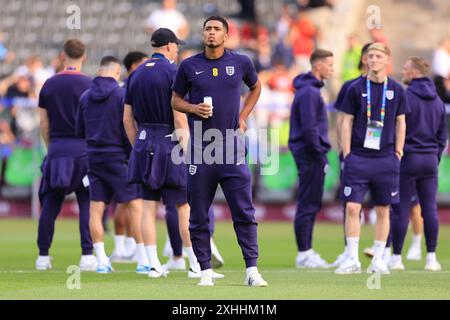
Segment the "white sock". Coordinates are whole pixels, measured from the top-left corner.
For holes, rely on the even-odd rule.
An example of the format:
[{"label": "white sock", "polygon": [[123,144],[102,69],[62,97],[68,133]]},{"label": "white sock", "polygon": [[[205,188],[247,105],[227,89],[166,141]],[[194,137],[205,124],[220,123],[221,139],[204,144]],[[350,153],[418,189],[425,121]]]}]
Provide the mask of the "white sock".
[{"label": "white sock", "polygon": [[143,243],[140,243],[136,245],[136,257],[138,265],[147,266],[149,265],[149,261],[146,253],[145,248]]},{"label": "white sock", "polygon": [[304,251],[299,251],[298,254],[297,258],[300,260],[302,260],[306,258],[307,256],[313,252],[312,247],[311,249]]},{"label": "white sock", "polygon": [[157,246],[155,245],[151,246],[145,246],[145,250],[147,254],[149,261],[151,267],[157,269],[157,270],[161,270],[161,265],[160,261],[158,257],[157,250]]},{"label": "white sock", "polygon": [[392,254],[391,260],[394,262],[402,262],[402,256],[400,255],[394,254],[393,256]]},{"label": "white sock", "polygon": [[428,251],[426,260],[429,261],[436,261],[436,253],[434,252],[429,252]]},{"label": "white sock", "polygon": [[359,261],[359,253],[358,255],[359,249],[359,237],[347,237],[347,244],[348,256],[358,261]]},{"label": "white sock", "polygon": [[127,255],[129,255],[134,254],[134,253],[136,249],[136,243],[133,237],[126,237],[125,242],[125,248]]},{"label": "white sock", "polygon": [[346,256],[350,255],[349,254],[349,252],[348,245],[346,245],[344,249],[343,255],[344,254]]},{"label": "white sock", "polygon": [[126,253],[125,248],[125,236],[123,235],[115,235],[114,237],[115,247],[114,251],[118,252],[122,254],[124,254]]},{"label": "white sock", "polygon": [[246,273],[248,277],[250,274],[255,272],[258,273],[258,268],[256,267],[250,267],[246,269]]},{"label": "white sock", "polygon": [[185,247],[184,249],[186,250],[188,257],[190,266],[194,266],[198,264],[198,262],[192,247]]},{"label": "white sock", "polygon": [[374,255],[373,259],[382,259],[384,251],[386,247],[386,242],[384,241],[380,241],[376,240],[375,239],[373,248],[374,250]]},{"label": "white sock", "polygon": [[93,245],[94,248],[96,253],[98,263],[103,265],[107,265],[109,261],[106,254],[103,242],[98,242]]},{"label": "white sock", "polygon": [[45,260],[50,261],[50,256],[46,255],[48,256],[43,256],[39,255],[39,258]]},{"label": "white sock", "polygon": [[422,235],[420,234],[418,235],[413,235],[412,240],[411,248],[412,247],[419,249],[421,248],[421,243]]}]

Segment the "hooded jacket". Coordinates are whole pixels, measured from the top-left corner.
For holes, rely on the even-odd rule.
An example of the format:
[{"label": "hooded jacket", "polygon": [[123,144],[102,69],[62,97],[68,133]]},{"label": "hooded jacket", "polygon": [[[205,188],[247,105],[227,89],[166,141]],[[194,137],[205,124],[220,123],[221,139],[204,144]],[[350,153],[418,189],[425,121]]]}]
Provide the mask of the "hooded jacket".
[{"label": "hooded jacket", "polygon": [[421,78],[413,79],[406,90],[406,95],[412,111],[406,115],[406,120],[407,128],[406,132],[405,153],[434,153],[440,158],[446,144],[448,136],[446,122],[446,115],[444,103],[438,96],[434,83],[426,76]]},{"label": "hooded jacket", "polygon": [[294,79],[295,95],[291,111],[290,126],[289,147],[295,157],[299,157],[308,160],[326,159],[326,154],[330,149],[330,145],[328,135],[328,120],[326,107],[319,90],[324,86],[323,82],[315,78],[313,74],[310,72],[298,76]]},{"label": "hooded jacket", "polygon": [[79,113],[77,117],[77,135],[87,141],[89,155],[98,155],[114,153],[121,157],[125,156],[128,157],[131,150],[131,146],[126,135],[123,123],[124,103],[124,98],[125,94],[124,89],[120,88],[116,80],[108,77],[98,77],[94,79],[91,88],[84,93],[80,99],[80,104]]}]

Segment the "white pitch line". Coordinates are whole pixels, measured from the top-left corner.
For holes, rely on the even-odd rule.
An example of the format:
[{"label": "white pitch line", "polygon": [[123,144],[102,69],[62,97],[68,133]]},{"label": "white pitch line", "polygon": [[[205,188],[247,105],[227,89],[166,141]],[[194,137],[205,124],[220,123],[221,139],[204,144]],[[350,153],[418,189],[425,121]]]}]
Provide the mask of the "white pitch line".
[{"label": "white pitch line", "polygon": [[[334,270],[329,269],[323,270],[317,270],[295,269],[274,269],[270,270],[261,270],[261,273],[324,273],[333,273]],[[0,274],[35,274],[58,273],[67,273],[63,270],[49,270],[45,271],[29,270],[0,270]],[[394,272],[391,274],[431,274],[449,274],[450,270],[446,270],[437,272],[433,272],[416,270],[405,270],[407,271]],[[116,270],[111,274],[121,274],[136,273],[132,270]],[[217,270],[221,273],[243,273],[243,271],[235,270]],[[170,271],[170,273],[184,273],[188,271],[181,271],[177,270],[175,271]],[[83,272],[83,274],[93,274],[96,272]]]}]

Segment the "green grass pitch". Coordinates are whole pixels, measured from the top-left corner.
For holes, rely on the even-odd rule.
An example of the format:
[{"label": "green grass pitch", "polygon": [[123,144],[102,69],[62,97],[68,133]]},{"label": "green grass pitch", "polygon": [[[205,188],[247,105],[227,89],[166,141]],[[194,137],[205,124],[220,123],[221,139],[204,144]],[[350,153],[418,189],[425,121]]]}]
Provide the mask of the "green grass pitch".
[{"label": "green grass pitch", "polygon": [[[196,286],[198,279],[187,279],[187,272],[172,272],[166,279],[151,279],[144,275],[134,274],[134,264],[115,264],[116,273],[101,275],[93,273],[81,273],[81,289],[68,289],[66,283],[69,276],[66,272],[67,266],[78,264],[80,251],[79,244],[78,226],[76,221],[62,219],[57,221],[55,238],[51,252],[53,259],[53,270],[45,272],[34,271],[34,264],[37,254],[36,242],[37,222],[29,220],[12,220],[2,219],[0,223],[0,299],[180,299],[362,299],[450,299],[450,227],[442,227],[440,231],[438,256],[444,271],[437,273],[426,273],[423,269],[425,261],[415,262],[404,261],[408,271],[384,276],[380,280],[381,289],[367,289],[368,274],[345,276],[337,276],[330,270],[302,270],[293,268],[296,251],[292,224],[286,223],[261,223],[259,229],[260,257],[260,271],[269,283],[268,288],[251,288],[243,285],[244,275],[243,260],[230,222],[221,222],[217,224],[215,240],[225,259],[225,266],[219,271],[225,274],[225,279],[218,280],[215,287],[204,288]],[[343,250],[342,226],[329,224],[317,224],[315,231],[314,247],[330,263]],[[373,227],[363,226],[360,250],[372,244],[373,234]],[[161,252],[166,237],[164,223],[159,223],[158,245]],[[112,236],[107,236],[105,240],[108,254],[113,248]],[[369,262],[367,258],[361,257],[362,267],[367,267]],[[407,235],[406,249],[409,244],[410,234]],[[160,257],[163,263],[167,258]]]}]

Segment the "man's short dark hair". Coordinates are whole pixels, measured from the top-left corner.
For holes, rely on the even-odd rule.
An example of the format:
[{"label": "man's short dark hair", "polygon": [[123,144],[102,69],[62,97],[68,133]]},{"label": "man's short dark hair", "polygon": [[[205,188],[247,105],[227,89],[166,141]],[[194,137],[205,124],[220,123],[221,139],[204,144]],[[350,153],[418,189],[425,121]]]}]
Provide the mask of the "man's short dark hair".
[{"label": "man's short dark hair", "polygon": [[85,53],[85,45],[81,40],[77,39],[70,39],[65,42],[64,47],[64,52],[66,56],[72,59],[78,59],[82,58]]},{"label": "man's short dark hair", "polygon": [[203,25],[203,28],[205,28],[206,24],[210,21],[219,21],[223,24],[224,28],[227,33],[229,32],[229,25],[227,21],[224,17],[220,16],[209,16],[205,21]]},{"label": "man's short dark hair", "polygon": [[319,60],[321,60],[329,57],[333,57],[333,53],[330,51],[322,49],[315,49],[312,54],[310,58],[310,61],[311,65],[312,65]]},{"label": "man's short dark hair", "polygon": [[363,56],[368,53],[368,49],[372,44],[372,42],[368,43],[367,43],[362,47],[361,51],[361,54],[359,63],[358,68],[359,70],[363,70],[364,65],[363,64]]},{"label": "man's short dark hair", "polygon": [[137,51],[132,51],[134,52],[129,52],[126,56],[123,61],[123,63],[126,68],[128,72],[132,69],[133,64],[138,63],[147,58],[148,58],[148,55],[145,53]]},{"label": "man's short dark hair", "polygon": [[108,67],[112,65],[113,64],[121,64],[120,60],[112,56],[106,56],[102,58],[100,64],[101,67]]}]

